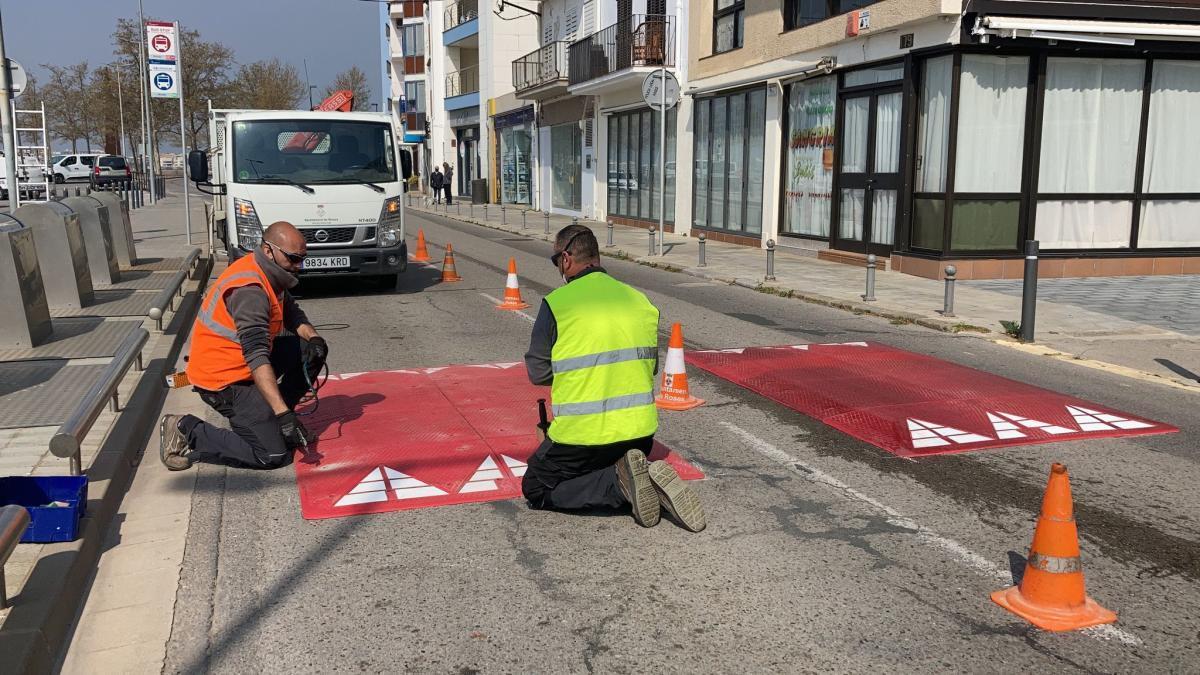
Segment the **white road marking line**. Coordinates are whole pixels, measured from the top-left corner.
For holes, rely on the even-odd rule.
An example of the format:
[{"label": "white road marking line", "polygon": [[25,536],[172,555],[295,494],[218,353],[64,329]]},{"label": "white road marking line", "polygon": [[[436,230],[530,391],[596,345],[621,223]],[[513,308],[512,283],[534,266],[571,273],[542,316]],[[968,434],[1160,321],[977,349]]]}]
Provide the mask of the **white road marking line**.
[{"label": "white road marking line", "polygon": [[[958,542],[943,536],[922,526],[895,509],[851,487],[835,477],[786,453],[775,446],[732,423],[724,421],[720,424],[744,439],[755,450],[795,471],[807,480],[829,486],[855,501],[864,503],[888,516],[887,522],[897,527],[910,530],[924,544],[944,551],[966,566],[985,576],[1007,585],[1013,583],[1010,571],[977,554]],[[1136,636],[1111,625],[1103,625],[1079,631],[1097,639],[1107,641],[1115,639],[1129,646],[1139,646],[1144,643]]]},{"label": "white road marking line", "polygon": [[[511,311],[511,313],[520,316],[532,324],[535,322],[535,318],[524,311],[520,310]],[[480,295],[491,301],[494,304],[498,306],[503,303],[498,299],[485,293],[480,292]]]}]

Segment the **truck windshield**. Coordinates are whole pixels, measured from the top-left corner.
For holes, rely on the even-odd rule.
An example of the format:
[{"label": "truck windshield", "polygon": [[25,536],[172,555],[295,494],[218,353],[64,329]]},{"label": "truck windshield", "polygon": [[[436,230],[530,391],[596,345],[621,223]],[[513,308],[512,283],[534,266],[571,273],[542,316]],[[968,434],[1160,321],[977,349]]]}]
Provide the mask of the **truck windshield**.
[{"label": "truck windshield", "polygon": [[359,184],[364,182],[396,182],[395,156],[390,126],[385,123],[315,119],[259,120],[236,121],[233,125],[234,180],[239,183],[278,183],[282,180],[306,185],[329,184]]}]

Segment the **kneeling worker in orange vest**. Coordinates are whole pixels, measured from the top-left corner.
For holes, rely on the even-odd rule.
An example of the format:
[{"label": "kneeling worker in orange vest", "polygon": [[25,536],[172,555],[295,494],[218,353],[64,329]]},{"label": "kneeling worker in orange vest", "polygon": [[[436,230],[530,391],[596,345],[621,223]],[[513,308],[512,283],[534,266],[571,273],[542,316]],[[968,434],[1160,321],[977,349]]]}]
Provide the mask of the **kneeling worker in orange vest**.
[{"label": "kneeling worker in orange vest", "polygon": [[[191,415],[164,415],[160,423],[160,458],[169,470],[184,470],[197,461],[271,470],[290,463],[293,448],[306,447],[312,439],[293,411],[324,364],[329,349],[288,291],[298,283],[297,276],[307,252],[305,238],[292,224],[282,221],[270,225],[264,232],[261,246],[229,265],[205,295],[193,328],[187,375],[204,402],[228,419],[232,430],[221,429]],[[277,337],[285,326],[295,336]]]}]

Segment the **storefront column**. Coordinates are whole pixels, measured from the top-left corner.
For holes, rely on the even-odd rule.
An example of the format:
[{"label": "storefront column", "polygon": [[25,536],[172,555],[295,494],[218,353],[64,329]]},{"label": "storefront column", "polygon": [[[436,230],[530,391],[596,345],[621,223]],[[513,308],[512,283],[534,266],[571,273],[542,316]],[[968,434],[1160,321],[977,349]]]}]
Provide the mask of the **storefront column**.
[{"label": "storefront column", "polygon": [[780,202],[782,179],[781,175],[782,165],[781,157],[783,141],[784,97],[779,86],[770,82],[767,87],[765,114],[766,120],[764,135],[763,198],[762,246],[769,240],[779,242]]},{"label": "storefront column", "polygon": [[692,96],[681,96],[677,105],[676,130],[676,179],[674,233],[688,236],[692,230],[693,217],[694,139],[694,100]]}]

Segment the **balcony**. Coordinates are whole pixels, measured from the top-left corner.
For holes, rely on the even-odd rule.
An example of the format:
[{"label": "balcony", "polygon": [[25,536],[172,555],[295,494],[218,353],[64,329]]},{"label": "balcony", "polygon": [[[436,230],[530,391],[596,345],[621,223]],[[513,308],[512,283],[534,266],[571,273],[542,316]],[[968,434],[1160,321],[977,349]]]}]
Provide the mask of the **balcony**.
[{"label": "balcony", "polygon": [[569,91],[573,93],[594,94],[626,86],[641,79],[648,70],[664,67],[675,67],[676,39],[675,17],[664,15],[633,15],[572,44],[569,50]]},{"label": "balcony", "polygon": [[478,0],[460,0],[449,5],[444,11],[444,22],[443,42],[444,46],[474,47],[478,45]]},{"label": "balcony", "polygon": [[448,73],[445,79],[445,110],[450,111],[479,106],[479,66],[471,66],[454,72]]},{"label": "balcony", "polygon": [[403,137],[406,142],[411,142],[415,139],[424,138],[427,134],[427,117],[425,112],[404,112],[401,117],[401,122],[404,129]]},{"label": "balcony", "polygon": [[565,93],[568,75],[568,50],[571,43],[561,41],[548,44],[512,62],[513,85],[517,96],[530,99],[541,99]]}]

